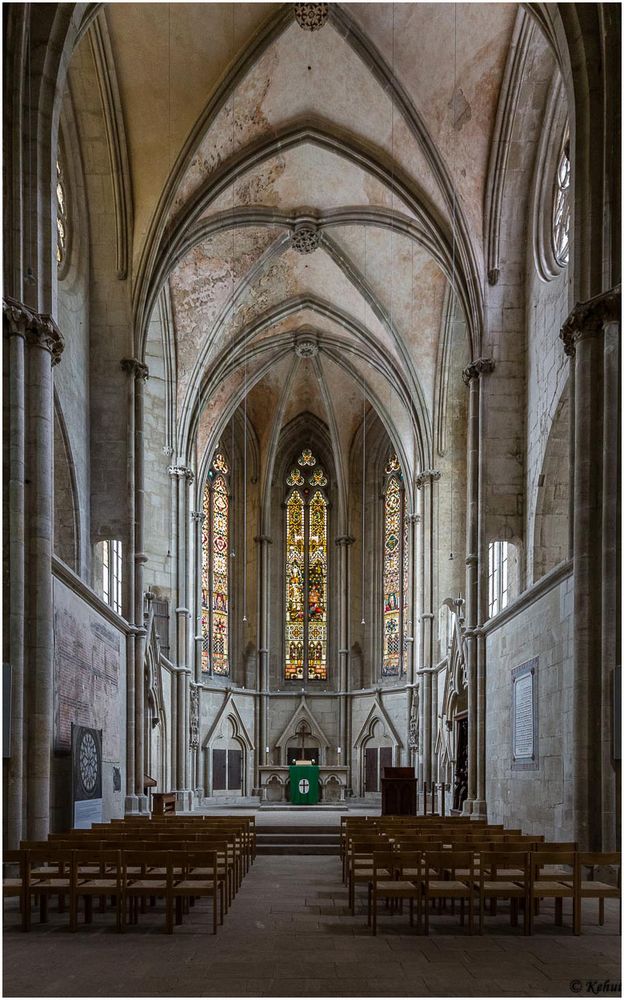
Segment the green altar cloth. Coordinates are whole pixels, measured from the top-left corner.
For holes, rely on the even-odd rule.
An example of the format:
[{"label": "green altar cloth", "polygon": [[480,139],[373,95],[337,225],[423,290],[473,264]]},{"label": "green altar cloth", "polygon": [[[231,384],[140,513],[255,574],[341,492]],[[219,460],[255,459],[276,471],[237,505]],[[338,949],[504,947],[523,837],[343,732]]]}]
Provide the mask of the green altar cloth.
[{"label": "green altar cloth", "polygon": [[290,804],[305,805],[313,805],[319,801],[319,765],[291,765],[289,769],[290,787]]}]

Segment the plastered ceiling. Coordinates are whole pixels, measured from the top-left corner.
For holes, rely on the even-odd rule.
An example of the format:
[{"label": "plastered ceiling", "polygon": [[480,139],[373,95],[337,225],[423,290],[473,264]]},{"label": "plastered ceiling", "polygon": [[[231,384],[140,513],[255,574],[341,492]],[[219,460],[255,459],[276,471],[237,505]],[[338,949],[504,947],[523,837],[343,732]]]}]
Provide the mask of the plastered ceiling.
[{"label": "plastered ceiling", "polygon": [[[483,282],[483,208],[490,146],[502,77],[518,7],[514,4],[330,4],[328,20],[319,31],[304,31],[294,18],[294,4],[178,4],[110,4],[101,14],[109,31],[127,135],[134,210],[133,267],[136,300],[145,303],[144,325],[163,290],[171,297],[181,448],[212,448],[233,408],[248,394],[248,413],[264,457],[275,437],[276,420],[282,427],[305,411],[326,422],[337,450],[347,456],[361,418],[364,393],[410,464],[426,463],[436,403],[435,386],[447,280],[471,261],[473,285]],[[318,248],[304,254],[294,248],[293,235],[301,224],[310,227]],[[293,347],[308,338],[320,348],[315,358],[299,359]]]}]

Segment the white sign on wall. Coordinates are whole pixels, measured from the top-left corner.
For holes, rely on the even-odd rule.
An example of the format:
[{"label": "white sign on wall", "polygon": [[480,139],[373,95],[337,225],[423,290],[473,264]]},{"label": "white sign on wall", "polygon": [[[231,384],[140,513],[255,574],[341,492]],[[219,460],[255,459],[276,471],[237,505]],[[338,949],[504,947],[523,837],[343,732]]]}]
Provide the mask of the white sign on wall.
[{"label": "white sign on wall", "polygon": [[533,659],[515,668],[512,673],[512,769],[523,770],[539,768],[538,749],[538,692],[537,679],[538,657]]}]

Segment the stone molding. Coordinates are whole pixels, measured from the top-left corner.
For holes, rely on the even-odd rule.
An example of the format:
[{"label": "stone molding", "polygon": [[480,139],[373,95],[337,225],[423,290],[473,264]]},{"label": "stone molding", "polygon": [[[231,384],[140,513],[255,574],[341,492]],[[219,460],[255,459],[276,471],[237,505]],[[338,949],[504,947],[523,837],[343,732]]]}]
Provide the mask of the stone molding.
[{"label": "stone molding", "polygon": [[193,470],[188,467],[182,466],[170,466],[167,471],[171,477],[180,479],[184,477],[189,484],[193,482],[195,477]]},{"label": "stone molding", "polygon": [[577,342],[585,338],[595,336],[601,333],[605,324],[614,321],[620,321],[621,309],[621,285],[617,285],[611,289],[575,306],[562,327],[559,336],[563,343],[565,354],[571,357],[575,356]]},{"label": "stone molding", "polygon": [[426,483],[433,483],[441,478],[441,471],[430,469],[429,470],[425,470],[416,476],[415,482],[417,489],[421,489]]},{"label": "stone molding", "polygon": [[147,366],[137,358],[125,358],[120,361],[121,368],[129,375],[134,376],[136,380],[140,378],[146,381],[149,377],[149,370]]},{"label": "stone molding", "polygon": [[28,330],[36,321],[36,314],[26,306],[8,296],[3,299],[3,315],[6,322],[7,332],[8,336],[21,336],[25,338]]},{"label": "stone molding", "polygon": [[41,314],[37,313],[24,304],[8,296],[3,299],[3,314],[8,326],[8,336],[21,336],[31,345],[50,352],[52,367],[58,364],[64,349],[64,338],[54,319],[48,314]]},{"label": "stone molding", "polygon": [[297,22],[302,29],[313,32],[321,29],[327,21],[329,13],[329,3],[296,3],[294,6],[294,13]]},{"label": "stone molding", "polygon": [[34,324],[30,326],[27,332],[27,343],[50,352],[52,367],[56,366],[59,362],[64,349],[64,339],[56,323],[50,315],[38,314]]},{"label": "stone molding", "polygon": [[295,224],[294,230],[291,236],[291,244],[294,250],[301,254],[308,254],[318,249],[320,238],[318,226],[314,220],[310,219],[305,220]]},{"label": "stone molding", "polygon": [[462,372],[462,379],[467,386],[473,378],[478,378],[482,375],[489,374],[494,370],[495,366],[494,360],[490,358],[481,357],[470,363]]},{"label": "stone molding", "polygon": [[295,343],[295,352],[298,357],[304,359],[316,357],[320,351],[317,343],[310,339],[301,339]]},{"label": "stone molding", "polygon": [[255,543],[261,543],[272,544],[272,538],[266,535],[259,535],[254,538]]}]

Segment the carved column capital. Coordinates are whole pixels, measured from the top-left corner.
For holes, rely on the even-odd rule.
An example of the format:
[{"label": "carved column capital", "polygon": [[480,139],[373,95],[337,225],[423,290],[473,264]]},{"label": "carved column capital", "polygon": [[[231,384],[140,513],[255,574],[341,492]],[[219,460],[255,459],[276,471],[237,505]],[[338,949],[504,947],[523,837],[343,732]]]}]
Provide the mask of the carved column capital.
[{"label": "carved column capital", "polygon": [[416,524],[420,523],[420,518],[421,520],[420,514],[414,512],[406,514],[406,519],[409,524]]},{"label": "carved column capital", "polygon": [[490,358],[481,357],[470,363],[462,372],[462,377],[465,384],[468,385],[472,379],[478,378],[482,375],[489,374],[494,370],[495,366],[494,360]]},{"label": "carved column capital", "polygon": [[417,489],[421,489],[425,484],[429,483],[429,484],[440,479],[441,477],[441,472],[437,470],[428,469],[430,470],[425,470],[416,476],[415,482]]},{"label": "carved column capital", "polygon": [[189,484],[194,481],[194,473],[192,469],[181,465],[179,466],[171,466],[168,468],[168,472],[171,477],[180,479],[184,477]]},{"label": "carved column capital", "polygon": [[149,377],[149,371],[147,365],[135,358],[123,358],[120,363],[122,369],[128,374],[135,377],[135,379],[143,379],[145,382]]},{"label": "carved column capital", "polygon": [[190,515],[192,520],[196,523],[203,524],[206,518],[205,513],[201,511],[191,511]]},{"label": "carved column capital", "polygon": [[254,541],[259,544],[272,544],[272,540],[269,536],[265,535],[259,535],[254,538]]},{"label": "carved column capital", "polygon": [[29,329],[36,321],[36,314],[28,307],[22,303],[8,296],[3,298],[3,315],[5,322],[5,331],[8,336],[20,336],[25,338]]},{"label": "carved column capital", "polygon": [[50,315],[44,314],[35,314],[33,323],[29,326],[27,333],[27,342],[50,353],[53,367],[59,363],[64,347],[64,339],[56,323]]},{"label": "carved column capital", "polygon": [[613,288],[575,306],[562,327],[559,336],[563,343],[565,353],[570,357],[575,357],[577,342],[585,338],[599,335],[606,323],[620,320],[621,308],[621,284]]},{"label": "carved column capital", "polygon": [[335,539],[335,544],[338,546],[349,546],[355,543],[355,538],[347,535],[348,536],[341,536]]}]

